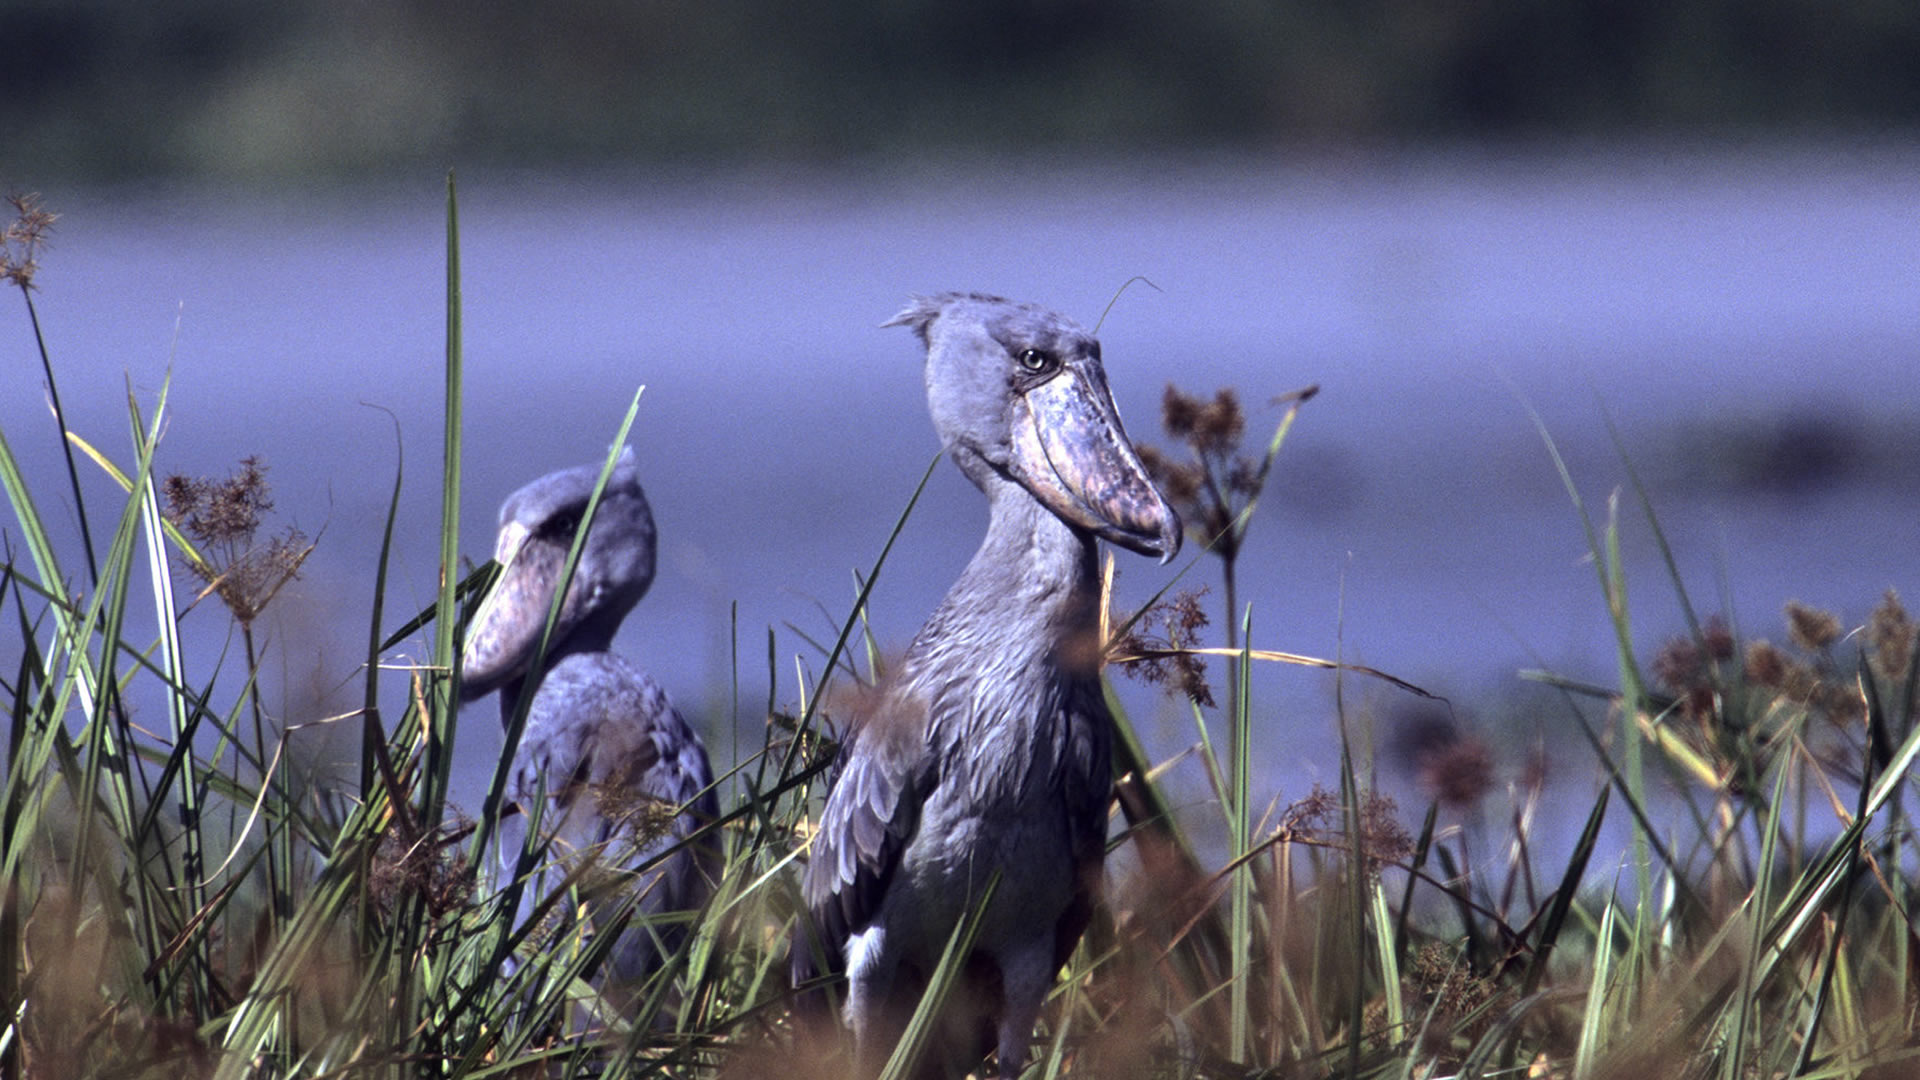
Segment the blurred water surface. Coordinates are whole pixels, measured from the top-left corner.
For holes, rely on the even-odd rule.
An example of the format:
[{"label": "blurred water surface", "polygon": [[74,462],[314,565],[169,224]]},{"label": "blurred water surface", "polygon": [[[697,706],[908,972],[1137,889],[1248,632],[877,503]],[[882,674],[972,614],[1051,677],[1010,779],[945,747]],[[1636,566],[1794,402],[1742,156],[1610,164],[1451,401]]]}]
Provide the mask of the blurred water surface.
[{"label": "blurred water surface", "polygon": [[[1920,598],[1920,167],[1911,148],[1823,145],[1757,150],[1622,148],[1386,153],[1304,161],[1228,160],[1171,165],[988,161],[882,175],[766,171],[718,176],[463,176],[460,203],[467,395],[462,550],[484,560],[499,499],[531,476],[601,455],[636,387],[646,385],[634,434],[663,538],[658,578],[618,645],[657,676],[730,760],[732,642],[738,627],[740,746],[758,745],[774,627],[778,704],[795,704],[794,654],[820,660],[789,624],[825,640],[938,446],[925,413],[916,344],[905,331],[877,329],[911,292],[974,288],[1037,301],[1092,323],[1132,276],[1101,330],[1111,383],[1136,440],[1158,442],[1162,387],[1239,389],[1257,442],[1279,417],[1271,396],[1317,382],[1256,523],[1241,575],[1256,646],[1360,660],[1431,687],[1502,734],[1503,771],[1519,767],[1527,729],[1481,705],[1528,665],[1610,679],[1612,637],[1581,529],[1528,410],[1558,439],[1594,515],[1624,479],[1608,420],[1648,485],[1697,607],[1777,640],[1781,602],[1795,597],[1859,620],[1888,586]],[[268,193],[131,189],[44,193],[62,217],[36,296],[72,427],[125,459],[125,386],[147,407],[172,373],[162,470],[220,475],[251,453],[270,465],[281,521],[320,537],[313,560],[272,611],[270,701],[292,721],[352,707],[338,689],[361,657],[382,520],[401,453],[406,464],[387,625],[430,603],[435,586],[445,278],[440,177],[414,186]],[[984,504],[954,469],[942,464],[883,576],[870,613],[881,644],[901,648],[970,555],[984,525]],[[1335,774],[1333,677],[1296,668],[1262,668],[1255,681],[1264,787],[1286,799]],[[50,519],[72,522],[27,321],[14,306],[0,421]],[[1625,555],[1642,654],[1682,627],[1675,597],[1628,489]],[[1187,582],[1215,583],[1216,567],[1191,549],[1170,569],[1121,553],[1121,602],[1136,603],[1197,557]],[[1191,722],[1151,691],[1127,692],[1162,754],[1192,741]],[[189,616],[198,671],[221,664],[226,618],[209,603]],[[490,702],[467,713],[462,754],[490,761],[500,738]],[[1356,720],[1391,711],[1395,694],[1350,682],[1345,699]],[[96,531],[110,529],[111,487],[88,474]]]}]

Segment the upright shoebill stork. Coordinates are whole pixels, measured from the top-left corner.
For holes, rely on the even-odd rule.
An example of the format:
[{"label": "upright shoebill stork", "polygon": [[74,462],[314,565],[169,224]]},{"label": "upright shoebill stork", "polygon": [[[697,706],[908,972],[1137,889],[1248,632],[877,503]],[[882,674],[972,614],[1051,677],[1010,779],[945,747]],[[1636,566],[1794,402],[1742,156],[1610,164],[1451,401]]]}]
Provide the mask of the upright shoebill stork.
[{"label": "upright shoebill stork", "polygon": [[[522,892],[521,917],[579,858],[593,858],[609,868],[638,868],[718,815],[710,765],[701,739],[678,714],[659,685],[610,649],[616,630],[653,581],[656,533],[631,447],[623,449],[600,498],[540,669],[531,667],[568,554],[602,467],[596,464],[549,473],[512,493],[501,506],[496,558],[504,569],[469,630],[464,652],[463,703],[498,690],[503,723],[509,723],[524,695],[532,698],[505,796],[516,808],[500,825],[502,870],[514,875],[528,822],[544,790],[536,868],[550,867]],[[610,954],[610,970],[616,980],[638,979],[656,966],[655,935],[672,947],[682,932],[674,927],[636,925],[650,915],[696,909],[709,893],[717,856],[711,843],[686,845],[631,883],[641,891],[632,925]],[[602,918],[625,899],[615,894],[601,904]]]},{"label": "upright shoebill stork", "polygon": [[1111,721],[1098,680],[1096,538],[1167,561],[1179,550],[1181,522],[1146,474],[1114,410],[1095,337],[1070,319],[1035,306],[977,294],[950,293],[916,299],[886,325],[910,326],[927,346],[925,377],[932,418],[951,458],[990,501],[986,539],[846,741],[806,867],[803,892],[812,920],[795,935],[792,974],[797,983],[818,977],[820,961],[847,976],[845,1012],[866,1074],[885,1061],[957,924],[996,874],[999,878],[966,965],[968,990],[943,1020],[945,1064],[972,1066],[994,1048],[1001,1077],[1019,1076],[1042,1000],[1088,922],[1102,873],[1109,804]]}]

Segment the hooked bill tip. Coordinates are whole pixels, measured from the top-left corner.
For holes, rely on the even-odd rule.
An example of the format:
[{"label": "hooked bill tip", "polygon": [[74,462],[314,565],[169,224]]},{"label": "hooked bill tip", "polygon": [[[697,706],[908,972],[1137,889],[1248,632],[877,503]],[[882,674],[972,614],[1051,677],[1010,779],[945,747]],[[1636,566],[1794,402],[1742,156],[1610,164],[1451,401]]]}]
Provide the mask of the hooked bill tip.
[{"label": "hooked bill tip", "polygon": [[1159,565],[1167,565],[1177,556],[1182,546],[1183,534],[1183,526],[1176,513],[1169,508],[1167,512],[1168,520],[1161,536],[1161,553],[1159,559]]}]

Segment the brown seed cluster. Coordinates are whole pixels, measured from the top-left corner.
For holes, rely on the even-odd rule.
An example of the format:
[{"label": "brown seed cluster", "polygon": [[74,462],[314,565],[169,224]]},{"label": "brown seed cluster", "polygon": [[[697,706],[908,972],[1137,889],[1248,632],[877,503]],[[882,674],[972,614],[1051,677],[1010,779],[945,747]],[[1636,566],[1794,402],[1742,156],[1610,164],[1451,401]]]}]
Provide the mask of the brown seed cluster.
[{"label": "brown seed cluster", "polygon": [[1784,609],[1791,650],[1762,639],[1747,644],[1741,671],[1746,683],[1785,701],[1818,714],[1837,727],[1850,727],[1863,716],[1863,702],[1849,666],[1843,666],[1831,654],[1831,649],[1845,637],[1842,623],[1835,614],[1792,601]]},{"label": "brown seed cluster", "polygon": [[1492,748],[1478,735],[1464,735],[1436,747],[1420,761],[1419,774],[1422,784],[1444,805],[1456,808],[1469,808],[1481,802],[1495,786],[1495,766]]},{"label": "brown seed cluster", "polygon": [[1151,446],[1138,447],[1142,463],[1196,538],[1230,561],[1237,553],[1239,538],[1231,528],[1241,508],[1259,492],[1259,469],[1253,460],[1237,453],[1245,431],[1245,417],[1236,392],[1230,388],[1219,389],[1211,400],[1190,396],[1169,383],[1163,396],[1162,424],[1169,435],[1186,443],[1194,456],[1190,462],[1177,462]]},{"label": "brown seed cluster", "polygon": [[1421,1027],[1424,1037],[1423,1051],[1436,1057],[1436,1064],[1455,1068],[1463,1062],[1466,1050],[1476,1044],[1502,1014],[1498,1008],[1489,1007],[1497,998],[1512,997],[1512,991],[1501,988],[1494,980],[1468,969],[1451,946],[1436,941],[1423,945],[1412,957],[1403,986],[1408,1014],[1425,1017]]},{"label": "brown seed cluster", "polygon": [[1721,691],[1727,680],[1722,666],[1736,655],[1737,646],[1730,628],[1720,616],[1710,616],[1703,622],[1699,638],[1683,635],[1670,638],[1653,659],[1651,667],[1655,683],[1678,697],[1685,715],[1697,720],[1704,720],[1718,711]]},{"label": "brown seed cluster", "polygon": [[[1868,697],[1875,694],[1883,710],[1898,710],[1913,670],[1917,627],[1896,593],[1888,590],[1863,627],[1850,631],[1836,614],[1795,601],[1784,606],[1785,643],[1757,639],[1741,645],[1719,619],[1708,620],[1699,640],[1683,637],[1670,640],[1651,661],[1655,685],[1676,696],[1679,715],[1691,720],[1695,744],[1724,768],[1731,784],[1738,785],[1771,755],[1781,727],[1807,720],[1858,749],[1867,714]],[[1889,716],[1897,731],[1906,729],[1913,717]]]},{"label": "brown seed cluster", "polygon": [[1388,715],[1386,729],[1389,737],[1386,747],[1404,769],[1414,775],[1423,790],[1440,803],[1452,809],[1471,809],[1485,799],[1498,783],[1498,757],[1487,739],[1456,719],[1451,706],[1440,702],[1425,701],[1398,706]]},{"label": "brown seed cluster", "polygon": [[[1413,839],[1398,819],[1397,803],[1390,797],[1369,790],[1363,795],[1358,815],[1360,846],[1369,876],[1377,875],[1383,866],[1405,862],[1414,850]],[[1290,805],[1283,815],[1277,834],[1313,840],[1327,847],[1347,848],[1351,842],[1346,833],[1344,808],[1337,793],[1317,784],[1308,796]]]},{"label": "brown seed cluster", "polygon": [[1902,604],[1896,591],[1889,589],[1868,620],[1865,636],[1869,656],[1877,677],[1891,685],[1897,685],[1907,679],[1913,669],[1916,635],[1916,625]]},{"label": "brown seed cluster", "polygon": [[1185,650],[1198,644],[1200,630],[1210,622],[1200,602],[1207,590],[1203,587],[1196,590],[1185,590],[1148,608],[1126,633],[1111,641],[1106,654],[1128,675],[1181,693],[1200,706],[1213,707],[1216,703],[1206,677],[1207,669],[1204,657]]},{"label": "brown seed cluster", "polygon": [[17,194],[8,197],[7,201],[14,211],[14,217],[0,233],[0,279],[25,290],[31,290],[40,251],[48,246],[47,237],[58,216],[44,209],[37,194]]},{"label": "brown seed cluster", "polygon": [[418,895],[434,920],[469,905],[475,888],[473,869],[454,852],[457,844],[470,830],[465,821],[455,821],[437,833],[408,839],[401,828],[390,827],[375,850],[367,875],[368,891],[379,911],[390,918],[405,898]]},{"label": "brown seed cluster", "polygon": [[1233,454],[1244,434],[1245,420],[1236,392],[1231,387],[1217,390],[1212,402],[1188,396],[1169,383],[1163,395],[1163,424],[1169,435],[1188,442],[1198,453],[1222,457]]},{"label": "brown seed cluster", "polygon": [[672,833],[678,816],[676,805],[646,793],[634,784],[617,782],[589,785],[588,790],[598,814],[609,823],[609,832],[617,838],[611,842],[620,848],[598,854],[607,861],[617,863],[642,855],[655,844]]},{"label": "brown seed cluster", "polygon": [[1832,613],[1806,606],[1797,601],[1789,601],[1785,609],[1785,613],[1790,636],[1796,645],[1807,651],[1818,651],[1828,648],[1840,638],[1842,631],[1840,620]]},{"label": "brown seed cluster", "polygon": [[185,556],[182,560],[188,571],[215,592],[243,626],[250,626],[282,587],[297,576],[299,568],[314,547],[301,532],[290,526],[259,544],[255,541],[264,514],[273,508],[271,489],[266,479],[267,468],[257,456],[250,456],[225,480],[171,475],[161,483],[165,517],[197,543],[200,557]]}]

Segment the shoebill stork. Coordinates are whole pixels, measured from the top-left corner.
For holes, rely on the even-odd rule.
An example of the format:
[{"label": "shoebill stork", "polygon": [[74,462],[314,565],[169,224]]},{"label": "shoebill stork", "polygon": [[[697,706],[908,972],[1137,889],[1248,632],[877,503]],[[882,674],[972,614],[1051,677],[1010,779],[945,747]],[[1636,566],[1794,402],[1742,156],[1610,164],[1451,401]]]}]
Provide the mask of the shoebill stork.
[{"label": "shoebill stork", "polygon": [[[610,649],[615,632],[653,580],[656,532],[631,446],[622,450],[599,501],[540,668],[531,667],[569,551],[602,467],[596,464],[552,472],[513,492],[501,506],[496,556],[503,570],[469,629],[464,651],[462,702],[498,691],[503,724],[508,724],[524,697],[532,696],[505,796],[515,809],[500,824],[501,868],[506,879],[514,877],[530,818],[544,791],[535,874],[522,893],[520,918],[583,857],[608,868],[636,870],[677,844],[679,849],[630,882],[640,893],[632,923],[611,951],[608,969],[616,981],[637,980],[657,966],[656,937],[671,950],[685,927],[641,925],[649,916],[694,910],[709,894],[718,854],[709,840],[686,844],[688,836],[718,815],[710,765],[701,739],[678,714],[659,685]],[[616,911],[626,896],[616,893],[597,906],[602,919]]]},{"label": "shoebill stork", "polygon": [[933,421],[951,458],[990,501],[986,539],[845,741],[805,871],[802,895],[809,911],[793,941],[792,975],[798,985],[832,969],[847,978],[844,1009],[864,1074],[884,1064],[958,923],[997,874],[967,965],[966,989],[942,1017],[943,1047],[929,1069],[976,1066],[992,1048],[1001,1078],[1019,1076],[1043,999],[1088,922],[1102,875],[1111,787],[1111,719],[1099,683],[1097,539],[1168,561],[1180,546],[1180,519],[1151,482],[1123,429],[1106,382],[1098,340],[1072,320],[1041,308],[986,295],[951,293],[917,299],[886,324],[910,327],[926,346],[925,380]]}]

